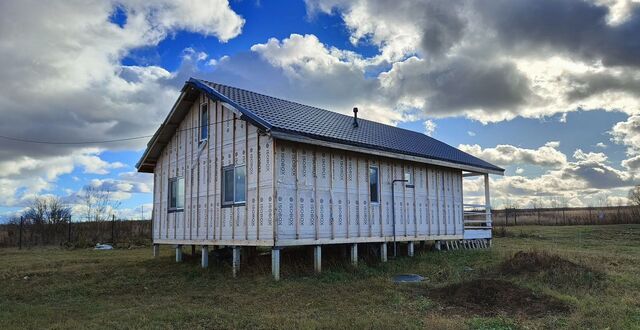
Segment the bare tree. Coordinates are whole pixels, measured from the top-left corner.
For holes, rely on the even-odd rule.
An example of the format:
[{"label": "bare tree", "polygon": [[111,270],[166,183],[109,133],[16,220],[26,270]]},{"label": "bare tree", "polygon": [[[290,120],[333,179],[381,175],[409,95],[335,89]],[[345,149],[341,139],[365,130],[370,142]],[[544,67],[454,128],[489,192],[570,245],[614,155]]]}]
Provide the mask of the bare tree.
[{"label": "bare tree", "polygon": [[47,213],[47,201],[45,197],[34,197],[31,201],[24,212],[23,215],[26,220],[26,223],[32,223],[37,225],[46,223]]},{"label": "bare tree", "polygon": [[80,193],[79,196],[80,201],[83,206],[84,217],[85,217],[87,221],[105,221],[110,219],[116,212],[121,205],[121,202],[113,198],[113,193],[110,189],[98,188],[91,186],[85,186]]},{"label": "bare tree", "polygon": [[517,225],[517,209],[519,208],[519,204],[517,200],[513,200],[507,197],[504,202],[505,210],[505,224],[508,220],[508,214],[510,213],[513,215],[514,219],[514,225]]},{"label": "bare tree", "polygon": [[57,225],[71,220],[71,209],[59,196],[46,196],[42,197],[36,197],[32,200],[23,213],[23,225],[35,225],[29,232],[31,242],[34,242],[34,235],[42,244],[47,244],[52,236],[59,229]]},{"label": "bare tree", "polygon": [[47,198],[47,222],[51,224],[57,224],[64,223],[70,220],[72,215],[71,208],[65,203],[63,199],[57,196],[51,196]]},{"label": "bare tree", "polygon": [[629,190],[628,195],[628,201],[629,205],[633,206],[637,206],[640,207],[640,185],[635,186]]},{"label": "bare tree", "polygon": [[21,220],[20,216],[13,215],[15,216],[11,216],[7,221],[7,224],[14,225],[20,225]]},{"label": "bare tree", "polygon": [[539,225],[541,224],[540,213],[540,209],[542,204],[541,200],[537,197],[531,200],[531,205],[535,212],[536,212],[537,218],[537,224]]},{"label": "bare tree", "polygon": [[47,196],[45,197],[36,197],[32,200],[23,213],[23,216],[28,223],[39,224],[56,224],[65,222],[69,220],[72,214],[71,209],[64,201],[63,199],[57,196]]}]

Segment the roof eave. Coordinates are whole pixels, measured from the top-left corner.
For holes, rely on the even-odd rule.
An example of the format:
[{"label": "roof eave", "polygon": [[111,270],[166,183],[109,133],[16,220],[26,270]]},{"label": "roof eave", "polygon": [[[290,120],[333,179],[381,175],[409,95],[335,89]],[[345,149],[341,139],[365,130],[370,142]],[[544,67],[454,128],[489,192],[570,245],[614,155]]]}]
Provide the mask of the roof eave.
[{"label": "roof eave", "polygon": [[377,148],[340,141],[331,141],[318,137],[313,137],[300,134],[296,134],[284,131],[274,128],[271,133],[273,138],[294,142],[304,143],[351,151],[377,155],[398,159],[409,160],[439,166],[459,169],[472,172],[481,173],[486,173],[500,175],[504,175],[504,169],[498,168],[487,168],[465,164],[413,155],[408,154],[395,151],[387,151]]},{"label": "roof eave", "polygon": [[218,99],[234,108],[241,113],[241,119],[245,120],[262,129],[266,131],[270,131],[272,129],[272,125],[263,119],[252,112],[246,109],[225,95],[219,92],[210,86],[198,79],[190,78],[186,83],[187,85],[190,84],[194,86],[203,92],[207,94],[210,98]]},{"label": "roof eave", "polygon": [[240,113],[240,118],[247,121],[260,128],[266,131],[271,130],[271,125],[267,122],[246,109],[201,81],[191,77],[182,88],[180,96],[174,104],[171,110],[163,122],[150,140],[145,151],[136,165],[138,172],[152,173],[155,166],[155,161],[149,163],[148,159],[152,151],[157,148],[160,136],[168,129],[174,130],[176,126],[170,124],[173,118],[176,116],[177,110],[184,100],[186,95],[190,92],[200,91],[206,94],[210,97],[221,101],[234,108],[233,110]]},{"label": "roof eave", "polygon": [[158,155],[162,152],[162,147],[169,141],[159,141],[160,137],[165,133],[167,129],[175,129],[178,124],[176,123],[172,123],[172,119],[176,116],[177,111],[187,95],[189,94],[190,90],[188,90],[188,84],[185,84],[181,90],[180,95],[172,107],[171,110],[163,122],[156,131],[148,143],[146,149],[136,165],[138,172],[149,173],[153,173],[155,166],[156,158],[151,162],[149,161],[149,157],[152,150],[159,148]]}]

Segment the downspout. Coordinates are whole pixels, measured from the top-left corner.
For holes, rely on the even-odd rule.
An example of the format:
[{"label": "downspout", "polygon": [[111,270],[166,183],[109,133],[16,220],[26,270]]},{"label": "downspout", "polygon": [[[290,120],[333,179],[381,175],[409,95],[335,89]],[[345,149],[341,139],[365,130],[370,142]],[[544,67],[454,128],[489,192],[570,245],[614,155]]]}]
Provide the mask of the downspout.
[{"label": "downspout", "polygon": [[392,210],[393,231],[393,240],[394,258],[398,257],[397,256],[396,232],[395,209],[395,202],[394,187],[396,182],[408,182],[408,180],[404,179],[396,179],[392,180]]}]

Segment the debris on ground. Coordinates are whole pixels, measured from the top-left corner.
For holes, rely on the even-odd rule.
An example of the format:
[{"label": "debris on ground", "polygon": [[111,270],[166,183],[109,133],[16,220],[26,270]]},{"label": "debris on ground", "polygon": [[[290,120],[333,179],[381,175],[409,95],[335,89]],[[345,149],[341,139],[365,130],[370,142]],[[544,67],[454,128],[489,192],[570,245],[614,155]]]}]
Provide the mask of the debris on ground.
[{"label": "debris on ground", "polygon": [[520,251],[510,258],[504,261],[499,267],[499,272],[503,275],[523,275],[540,276],[544,281],[557,287],[568,286],[575,287],[576,285],[590,288],[602,282],[605,278],[605,273],[563,258],[558,255],[546,252],[534,251],[530,252]]},{"label": "debris on ground", "polygon": [[425,280],[425,278],[419,275],[415,274],[403,274],[401,275],[397,275],[392,278],[393,282],[396,283],[412,283],[421,282]]},{"label": "debris on ground", "polygon": [[109,244],[105,244],[97,243],[94,249],[95,250],[112,250],[113,248],[113,246]]},{"label": "debris on ground", "polygon": [[570,306],[557,298],[522,287],[508,281],[491,279],[478,279],[464,282],[428,290],[428,296],[445,305],[447,309],[453,312],[467,315],[472,314],[483,316],[512,315],[541,316],[547,314],[564,314],[570,310]]}]

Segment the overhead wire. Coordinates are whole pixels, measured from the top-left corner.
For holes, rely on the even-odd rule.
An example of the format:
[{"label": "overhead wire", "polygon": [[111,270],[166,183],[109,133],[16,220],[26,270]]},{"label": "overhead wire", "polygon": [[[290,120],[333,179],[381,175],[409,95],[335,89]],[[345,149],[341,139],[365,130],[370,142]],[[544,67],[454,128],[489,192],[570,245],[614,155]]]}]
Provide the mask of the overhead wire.
[{"label": "overhead wire", "polygon": [[[29,139],[0,135],[0,139],[2,139],[16,142],[37,144],[56,145],[72,145],[95,144],[110,143],[136,140],[146,138],[150,138],[155,135],[146,135],[129,137],[117,139],[104,140],[86,141],[49,141]],[[199,129],[205,126],[211,127],[213,125],[219,124],[230,121],[237,120],[239,118],[232,118],[204,125],[200,125],[189,128],[181,129],[176,131],[176,133],[186,131],[192,130]]]}]

